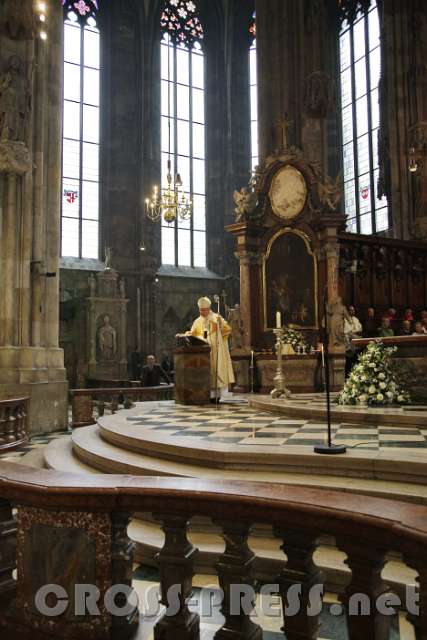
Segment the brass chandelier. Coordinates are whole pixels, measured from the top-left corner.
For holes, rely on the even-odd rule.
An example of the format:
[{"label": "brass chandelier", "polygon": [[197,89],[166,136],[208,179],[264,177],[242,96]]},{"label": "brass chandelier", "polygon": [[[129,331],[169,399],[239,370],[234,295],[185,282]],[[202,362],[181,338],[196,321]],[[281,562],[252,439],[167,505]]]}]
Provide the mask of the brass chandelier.
[{"label": "brass chandelier", "polygon": [[[168,140],[167,183],[167,187],[159,189],[157,185],[153,186],[153,191],[151,199],[145,199],[145,211],[146,215],[153,223],[163,219],[167,224],[171,224],[178,219],[185,220],[191,218],[193,207],[192,199],[186,196],[183,187],[182,179],[178,171],[172,176],[171,147],[171,120],[169,112],[168,115]],[[170,52],[168,43],[168,107],[170,104]]]},{"label": "brass chandelier", "polygon": [[191,199],[187,198],[182,188],[183,184],[179,173],[176,174],[172,180],[170,153],[167,164],[167,189],[162,189],[160,194],[157,184],[153,188],[153,193],[151,199],[146,199],[145,204],[145,211],[147,216],[152,222],[156,222],[162,219],[169,225],[179,218],[181,220],[185,220],[191,218],[193,205]]}]

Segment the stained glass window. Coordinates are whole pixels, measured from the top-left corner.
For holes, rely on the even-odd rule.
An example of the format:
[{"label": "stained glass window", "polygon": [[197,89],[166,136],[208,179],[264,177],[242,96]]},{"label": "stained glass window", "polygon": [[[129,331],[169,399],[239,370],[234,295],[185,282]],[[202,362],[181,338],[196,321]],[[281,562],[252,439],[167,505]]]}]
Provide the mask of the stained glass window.
[{"label": "stained glass window", "polygon": [[64,76],[63,109],[62,189],[61,206],[61,255],[82,258],[98,258],[99,216],[99,159],[100,107],[99,85],[100,79],[100,36],[96,21],[98,3],[94,0],[81,0],[77,2],[67,2],[64,3],[64,50],[63,54]]},{"label": "stained glass window", "polygon": [[162,188],[166,188],[167,164],[170,150],[173,173],[181,175],[185,192],[193,200],[193,214],[190,220],[183,221],[178,220],[170,225],[162,222],[162,263],[179,266],[206,267],[206,213],[205,164],[205,102],[204,57],[202,48],[203,30],[195,3],[190,0],[169,0],[164,3],[161,19],[161,146]]},{"label": "stained glass window", "polygon": [[61,0],[66,18],[70,12],[74,14],[80,21],[86,22],[88,18],[93,17],[91,18],[96,19],[99,8],[99,0]]},{"label": "stained glass window", "polygon": [[253,170],[258,164],[258,115],[257,92],[257,60],[256,37],[256,14],[254,13],[249,30],[253,38],[249,53],[250,73],[250,103],[251,125],[251,165]]},{"label": "stained glass window", "polygon": [[345,210],[347,217],[347,231],[369,234],[387,230],[389,226],[388,202],[385,196],[377,199],[377,188],[379,172],[378,157],[379,103],[378,87],[381,67],[381,49],[378,8],[376,2],[362,4],[351,22],[347,19],[343,21],[340,33],[340,71],[344,189]]}]

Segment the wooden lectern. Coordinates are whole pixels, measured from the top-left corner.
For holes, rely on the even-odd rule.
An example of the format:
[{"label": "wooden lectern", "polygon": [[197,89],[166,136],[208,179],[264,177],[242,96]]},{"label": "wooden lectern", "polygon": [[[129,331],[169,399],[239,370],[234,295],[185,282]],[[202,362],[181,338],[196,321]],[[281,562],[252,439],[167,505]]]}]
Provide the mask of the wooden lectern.
[{"label": "wooden lectern", "polygon": [[175,392],[175,402],[179,404],[190,405],[201,405],[210,403],[210,389],[211,385],[210,376],[210,356],[211,346],[204,341],[192,336],[180,336],[176,339],[178,345],[174,352]]}]

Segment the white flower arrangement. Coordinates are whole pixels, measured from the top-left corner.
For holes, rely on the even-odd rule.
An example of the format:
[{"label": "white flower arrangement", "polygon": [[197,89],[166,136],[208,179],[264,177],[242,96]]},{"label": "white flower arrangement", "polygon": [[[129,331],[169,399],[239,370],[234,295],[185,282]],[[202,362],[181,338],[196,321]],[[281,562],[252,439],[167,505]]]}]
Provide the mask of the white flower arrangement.
[{"label": "white flower arrangement", "polygon": [[400,404],[406,404],[410,402],[410,395],[401,378],[391,357],[398,347],[386,347],[382,341],[378,340],[368,344],[366,350],[360,355],[357,363],[353,368],[338,399],[338,403],[345,405],[365,404],[378,406],[395,403]]},{"label": "white flower arrangement", "polygon": [[296,330],[289,327],[284,327],[284,331],[282,341],[283,344],[290,344],[295,351],[298,347],[303,348],[307,349],[308,345],[304,338],[303,334],[299,331]]}]

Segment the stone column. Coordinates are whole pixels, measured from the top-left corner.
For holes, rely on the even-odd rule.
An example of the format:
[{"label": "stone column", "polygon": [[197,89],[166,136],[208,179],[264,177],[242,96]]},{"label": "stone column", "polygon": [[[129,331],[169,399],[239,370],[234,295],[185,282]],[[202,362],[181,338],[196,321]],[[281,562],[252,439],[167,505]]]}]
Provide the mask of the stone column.
[{"label": "stone column", "polygon": [[16,286],[15,263],[16,259],[18,230],[16,222],[17,220],[16,212],[17,200],[17,174],[9,173],[6,179],[6,200],[4,229],[3,260],[3,315],[1,323],[2,333],[2,345],[10,346],[15,344],[15,337],[14,333],[16,308],[15,306]]},{"label": "stone column", "polygon": [[327,3],[322,0],[311,0],[307,2],[291,0],[256,0],[257,24],[259,135],[261,161],[281,145],[277,135],[277,120],[288,120],[287,143],[301,148],[309,160],[318,161],[327,173],[334,175],[338,174],[340,163],[340,152],[335,141],[339,126],[335,101],[335,92],[337,20],[337,15],[329,15]]},{"label": "stone column", "polygon": [[120,363],[124,368],[124,372],[126,372],[127,366],[127,357],[126,348],[127,342],[126,338],[127,322],[127,305],[129,301],[128,299],[124,299],[120,306],[120,314],[121,318],[120,323],[119,353]]},{"label": "stone column", "polygon": [[257,278],[262,265],[262,256],[258,253],[248,251],[240,254],[240,280],[241,284],[240,289],[240,306],[243,325],[243,332],[242,343],[243,349],[249,350],[253,347],[261,325],[261,300],[258,299],[258,305],[255,299],[261,289],[255,286],[254,278]]},{"label": "stone column", "polygon": [[[44,176],[45,170],[44,163],[45,127],[43,109],[46,97],[46,78],[47,74],[46,63],[46,52],[44,47],[40,47],[38,52],[39,62],[35,70],[35,86],[38,97],[35,116],[34,161],[33,212],[32,265],[42,265],[44,256],[44,217],[45,213],[44,200]],[[40,274],[40,270],[33,267],[32,272],[32,295],[31,318],[31,345],[37,347],[41,345],[42,335],[42,300],[45,282]]]},{"label": "stone column", "polygon": [[88,336],[89,358],[89,366],[96,366],[97,362],[96,357],[96,316],[95,309],[93,305],[91,300],[89,300],[88,305]]},{"label": "stone column", "polygon": [[60,208],[61,160],[62,112],[62,82],[63,78],[62,65],[62,50],[63,24],[62,9],[60,3],[50,6],[49,16],[50,28],[49,32],[50,46],[49,74],[47,96],[49,101],[50,111],[48,134],[49,138],[49,156],[47,160],[47,183],[49,187],[47,195],[46,220],[46,271],[52,273],[56,273],[55,277],[46,278],[45,304],[46,308],[46,332],[45,341],[47,347],[58,348],[59,328],[59,268],[60,246]]}]

